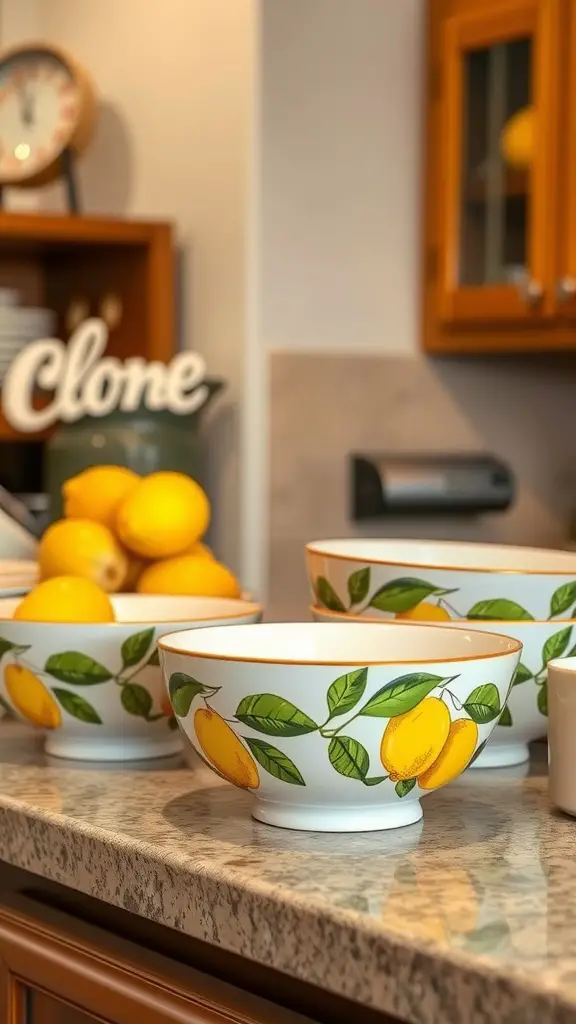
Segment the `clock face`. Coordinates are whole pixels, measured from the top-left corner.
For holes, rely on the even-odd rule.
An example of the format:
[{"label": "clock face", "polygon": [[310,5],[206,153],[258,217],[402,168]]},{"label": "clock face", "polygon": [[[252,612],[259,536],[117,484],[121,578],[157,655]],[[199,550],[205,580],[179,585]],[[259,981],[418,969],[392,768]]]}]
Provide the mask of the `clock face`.
[{"label": "clock face", "polygon": [[15,53],[0,64],[0,181],[17,183],[37,174],[53,163],[67,146],[76,126],[80,106],[77,86],[68,67],[54,55],[44,50]]}]

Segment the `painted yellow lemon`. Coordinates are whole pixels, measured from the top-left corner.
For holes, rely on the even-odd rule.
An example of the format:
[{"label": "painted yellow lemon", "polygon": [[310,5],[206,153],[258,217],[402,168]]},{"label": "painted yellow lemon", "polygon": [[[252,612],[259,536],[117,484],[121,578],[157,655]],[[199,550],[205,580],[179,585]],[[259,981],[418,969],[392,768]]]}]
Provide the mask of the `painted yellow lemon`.
[{"label": "painted yellow lemon", "polygon": [[107,593],[90,580],[77,577],[55,577],[39,584],[25,596],[16,608],[13,615],[13,619],[41,622],[77,622],[94,623],[115,621],[114,610]]},{"label": "painted yellow lemon", "polygon": [[123,585],[128,568],[126,555],[111,531],[105,525],[86,519],[62,519],[49,526],[39,543],[38,558],[41,579],[45,580],[55,576],[76,576],[91,580],[108,592],[118,591]]},{"label": "painted yellow lemon", "polygon": [[426,789],[435,789],[445,784],[458,776],[466,767],[474,752],[478,737],[478,731],[476,723],[468,719],[459,719],[451,724],[447,740],[443,748],[434,763],[418,776],[418,781],[421,788]]},{"label": "painted yellow lemon", "polygon": [[111,529],[114,528],[116,513],[119,506],[141,478],[131,470],[124,467],[103,465],[89,468],[66,481],[62,488],[64,503],[64,515],[68,518],[86,518],[100,523]]},{"label": "painted yellow lemon", "polygon": [[406,620],[431,621],[450,621],[450,614],[443,608],[438,605],[431,602],[422,601],[412,608],[404,612],[396,613],[395,619]]},{"label": "painted yellow lemon", "polygon": [[229,781],[240,788],[255,789],[259,786],[259,775],[256,763],[228,724],[213,709],[201,708],[194,713],[194,726],[197,738],[202,750],[210,763]]},{"label": "painted yellow lemon", "polygon": [[199,596],[211,596],[237,598],[241,593],[240,584],[232,572],[225,566],[211,558],[186,555],[153,563],[144,571],[137,584],[137,592],[147,594],[165,594]]},{"label": "painted yellow lemon", "polygon": [[502,155],[509,166],[518,170],[530,168],[534,159],[536,140],[536,113],[531,105],[521,109],[509,119],[502,130],[500,143]]},{"label": "painted yellow lemon", "polygon": [[179,555],[202,537],[208,527],[210,519],[210,508],[207,496],[199,484],[184,474],[173,472],[157,472],[143,478],[120,505],[116,518],[116,530],[123,544],[135,554],[148,559],[160,559]]},{"label": "painted yellow lemon", "polygon": [[382,763],[393,781],[411,779],[419,776],[434,764],[445,744],[450,730],[450,716],[447,706],[441,699],[434,697],[427,697],[410,711],[391,719],[385,729],[382,740],[380,754]]},{"label": "painted yellow lemon", "polygon": [[12,664],[6,667],[4,674],[4,681],[9,698],[12,703],[22,716],[35,725],[47,729],[56,729],[61,726],[62,718],[59,706],[53,696],[36,675],[27,668],[18,664]]}]

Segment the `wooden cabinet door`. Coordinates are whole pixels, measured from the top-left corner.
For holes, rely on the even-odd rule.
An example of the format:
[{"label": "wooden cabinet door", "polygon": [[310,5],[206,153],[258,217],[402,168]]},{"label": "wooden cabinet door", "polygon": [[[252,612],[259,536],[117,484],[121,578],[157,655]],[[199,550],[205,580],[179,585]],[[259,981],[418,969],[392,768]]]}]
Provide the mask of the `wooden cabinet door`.
[{"label": "wooden cabinet door", "polygon": [[0,906],[0,1024],[314,1024],[311,1020],[200,972],[156,954],[23,896],[10,897],[11,906]]},{"label": "wooden cabinet door", "polygon": [[561,187],[561,199],[558,216],[561,226],[561,251],[557,277],[555,284],[558,313],[573,320],[576,316],[576,0],[567,0],[569,7],[569,22],[567,34],[567,73],[564,80],[563,94],[566,116],[561,135],[561,166],[562,170]]},{"label": "wooden cabinet door", "polygon": [[[441,49],[441,132],[435,144],[441,150],[440,197],[440,234],[439,318],[446,325],[514,322],[521,327],[556,315],[555,278],[557,259],[558,134],[560,78],[559,44],[565,0],[487,0],[486,6],[477,4],[445,18]],[[537,135],[536,155],[529,169],[517,168],[503,156],[502,133],[512,116],[531,108]]]}]

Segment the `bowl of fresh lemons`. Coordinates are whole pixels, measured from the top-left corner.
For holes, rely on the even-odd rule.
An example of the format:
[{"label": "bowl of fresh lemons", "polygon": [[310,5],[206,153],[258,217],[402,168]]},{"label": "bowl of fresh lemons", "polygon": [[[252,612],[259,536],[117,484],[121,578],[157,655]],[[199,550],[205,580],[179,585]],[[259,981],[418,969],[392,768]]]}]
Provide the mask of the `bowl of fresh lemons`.
[{"label": "bowl of fresh lemons", "polygon": [[92,761],[114,761],[162,757],[182,749],[179,734],[162,679],[156,639],[164,633],[201,626],[257,622],[261,615],[260,605],[232,598],[129,594],[109,595],[91,580],[75,577],[53,577],[37,585],[25,597],[0,599],[0,700],[5,710],[45,732],[45,751],[53,756]]},{"label": "bowl of fresh lemons", "polygon": [[20,600],[0,598],[0,702],[5,710],[46,731],[45,749],[49,755],[86,760],[123,760],[162,757],[180,749],[179,733],[162,682],[156,643],[160,634],[210,624],[227,625],[260,621],[262,610],[258,604],[242,598],[240,584],[230,569],[219,562],[202,539],[210,523],[210,504],[198,482],[179,472],[158,472],[142,477],[122,466],[93,466],[67,481],[63,486],[64,518],[50,525],[38,543],[38,583]]},{"label": "bowl of fresh lemons", "polygon": [[494,633],[412,624],[357,624],[292,623],[239,625],[232,629],[205,628],[162,636],[157,646],[175,720],[201,759],[218,775],[253,794],[252,816],[271,825],[305,830],[346,832],[394,828],[418,821],[422,815],[420,798],[460,775],[482,751],[505,706],[523,645],[517,641]]}]

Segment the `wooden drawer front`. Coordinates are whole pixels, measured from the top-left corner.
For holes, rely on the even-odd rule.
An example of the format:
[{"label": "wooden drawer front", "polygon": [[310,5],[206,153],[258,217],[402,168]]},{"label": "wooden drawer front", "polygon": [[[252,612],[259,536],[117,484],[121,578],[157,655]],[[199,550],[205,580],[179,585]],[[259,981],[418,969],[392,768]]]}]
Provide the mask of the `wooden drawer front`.
[{"label": "wooden drawer front", "polygon": [[8,907],[0,907],[0,1024],[170,1024],[313,1024],[310,1020],[188,967],[175,963],[106,932],[24,897],[15,896]]}]

